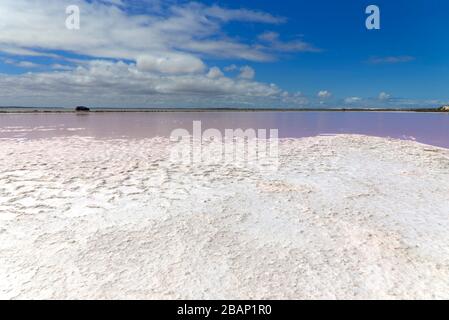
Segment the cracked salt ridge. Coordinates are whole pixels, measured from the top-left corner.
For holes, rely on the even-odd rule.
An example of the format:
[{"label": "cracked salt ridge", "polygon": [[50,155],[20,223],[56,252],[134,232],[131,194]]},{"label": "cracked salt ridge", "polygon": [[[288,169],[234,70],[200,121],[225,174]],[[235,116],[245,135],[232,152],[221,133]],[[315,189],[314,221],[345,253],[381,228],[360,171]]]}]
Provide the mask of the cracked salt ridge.
[{"label": "cracked salt ridge", "polygon": [[19,298],[182,298],[186,299],[353,298],[449,298],[449,150],[424,145],[413,142],[361,136],[343,135],[283,140],[280,144],[281,164],[278,172],[262,172],[255,169],[198,165],[187,167],[168,163],[168,141],[163,138],[136,140],[100,140],[68,137],[34,141],[0,140],[0,299]]}]

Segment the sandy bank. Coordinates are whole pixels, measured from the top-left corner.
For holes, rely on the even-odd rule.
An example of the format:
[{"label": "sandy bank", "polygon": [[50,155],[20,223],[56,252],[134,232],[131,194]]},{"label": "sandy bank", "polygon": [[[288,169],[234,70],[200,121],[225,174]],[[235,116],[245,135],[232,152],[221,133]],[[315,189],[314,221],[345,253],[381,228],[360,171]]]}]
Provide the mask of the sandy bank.
[{"label": "sandy bank", "polygon": [[280,169],[274,172],[228,166],[181,166],[167,163],[167,140],[160,138],[141,140],[98,140],[87,138],[58,138],[30,141],[0,140],[0,298],[219,298],[449,298],[449,151],[412,142],[360,136],[337,136],[287,140],[280,143]]}]

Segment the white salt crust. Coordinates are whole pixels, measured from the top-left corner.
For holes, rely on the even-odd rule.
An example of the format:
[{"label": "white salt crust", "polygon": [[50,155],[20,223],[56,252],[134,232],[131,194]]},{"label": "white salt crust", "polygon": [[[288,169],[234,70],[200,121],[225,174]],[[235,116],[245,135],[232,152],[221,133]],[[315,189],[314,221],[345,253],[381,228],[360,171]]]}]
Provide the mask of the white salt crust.
[{"label": "white salt crust", "polygon": [[449,298],[449,151],[412,142],[361,136],[341,135],[285,140],[280,143],[280,166],[278,171],[262,171],[255,168],[237,168],[230,165],[185,165],[169,163],[167,155],[168,140],[161,138],[138,140],[99,140],[91,138],[70,137],[28,141],[4,139],[0,142],[0,299],[95,299],[124,298],[227,299],[305,299],[328,298],[348,299]]}]

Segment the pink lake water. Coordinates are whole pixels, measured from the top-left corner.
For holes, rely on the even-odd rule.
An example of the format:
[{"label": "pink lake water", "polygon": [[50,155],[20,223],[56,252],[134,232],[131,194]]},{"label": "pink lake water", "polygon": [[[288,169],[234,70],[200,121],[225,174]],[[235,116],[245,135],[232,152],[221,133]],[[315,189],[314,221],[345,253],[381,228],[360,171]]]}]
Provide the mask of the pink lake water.
[{"label": "pink lake water", "polygon": [[279,129],[279,138],[295,138],[334,134],[357,134],[413,140],[423,143],[441,147],[449,148],[449,114],[443,113],[381,112],[153,112],[149,113],[129,112],[113,112],[109,113],[90,113],[82,114],[70,113],[0,114],[0,139],[18,138],[27,139],[37,139],[64,136],[89,136],[97,138],[141,138],[161,136],[169,136],[174,129],[182,128],[192,132],[193,121],[201,121],[203,130],[211,128],[219,129],[224,133],[224,129]]}]

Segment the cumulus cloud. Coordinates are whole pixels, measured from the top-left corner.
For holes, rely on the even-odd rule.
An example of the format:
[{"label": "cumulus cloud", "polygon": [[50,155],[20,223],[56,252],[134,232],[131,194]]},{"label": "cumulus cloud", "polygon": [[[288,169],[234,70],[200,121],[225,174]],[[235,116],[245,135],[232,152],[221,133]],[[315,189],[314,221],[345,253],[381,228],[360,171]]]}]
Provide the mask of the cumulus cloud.
[{"label": "cumulus cloud", "polygon": [[239,78],[246,79],[253,79],[255,76],[255,70],[249,66],[243,66],[240,70]]},{"label": "cumulus cloud", "polygon": [[222,97],[228,102],[239,99],[251,101],[255,101],[259,98],[264,99],[269,98],[278,99],[282,92],[277,86],[237,78],[233,79],[219,75],[219,69],[212,68],[210,72],[206,74],[165,75],[141,71],[134,63],[99,61],[90,61],[86,66],[80,66],[71,71],[35,73],[28,73],[14,76],[0,75],[0,94],[5,101],[19,97],[28,97],[36,106],[36,101],[62,101],[70,105],[76,99],[97,105],[100,100],[103,106],[114,105],[120,101],[128,106],[138,106],[169,105],[170,101],[184,101],[189,98],[193,101],[208,101],[212,97]]},{"label": "cumulus cloud", "polygon": [[[261,83],[254,80],[256,72],[252,67],[232,65],[223,69],[227,72],[237,71],[234,78],[228,77],[217,67],[209,67],[206,61],[224,59],[231,59],[261,62],[275,60],[279,52],[312,51],[312,47],[301,40],[281,41],[279,34],[265,34],[250,40],[234,37],[226,32],[225,25],[230,22],[248,23],[270,25],[286,23],[286,19],[266,12],[241,8],[235,9],[195,2],[148,0],[143,2],[131,0],[71,0],[67,5],[58,0],[1,0],[0,5],[0,53],[14,58],[11,63],[30,72],[17,75],[0,74],[0,92],[2,104],[43,105],[70,105],[75,101],[94,105],[109,106],[115,103],[137,106],[169,105],[180,101],[196,106],[199,101],[211,101],[209,97],[214,97],[214,101],[237,102],[245,105],[273,99],[279,102],[290,100],[299,102],[304,98],[297,95],[284,94],[276,85]],[[65,7],[70,4],[79,6],[81,11],[81,30],[70,30],[65,27],[66,12]],[[32,62],[35,57],[46,57],[46,66]]]},{"label": "cumulus cloud", "polygon": [[137,58],[137,66],[139,70],[146,71],[150,71],[169,74],[198,73],[205,71],[205,64],[199,59],[191,55],[186,54],[172,53],[166,53],[158,56],[151,55],[147,55],[141,56]]},{"label": "cumulus cloud", "polygon": [[303,107],[308,106],[309,102],[308,98],[304,96],[301,92],[290,93],[286,91],[285,91],[281,93],[282,101],[283,102],[285,103],[287,107],[295,106],[299,106]]},{"label": "cumulus cloud", "polygon": [[234,64],[227,66],[223,69],[227,72],[231,72],[236,70],[239,68]]},{"label": "cumulus cloud", "polygon": [[207,74],[207,77],[213,79],[217,79],[223,77],[224,77],[224,75],[220,68],[216,67],[212,67]]},{"label": "cumulus cloud", "polygon": [[391,95],[385,92],[381,92],[378,97],[379,100],[384,101],[389,100],[391,97]]},{"label": "cumulus cloud", "polygon": [[331,97],[332,95],[332,93],[326,90],[322,90],[318,92],[317,97],[321,99],[327,99]]},{"label": "cumulus cloud", "polygon": [[362,101],[362,98],[358,97],[347,97],[349,98],[345,98],[344,102],[347,104],[352,104],[357,103]]}]

